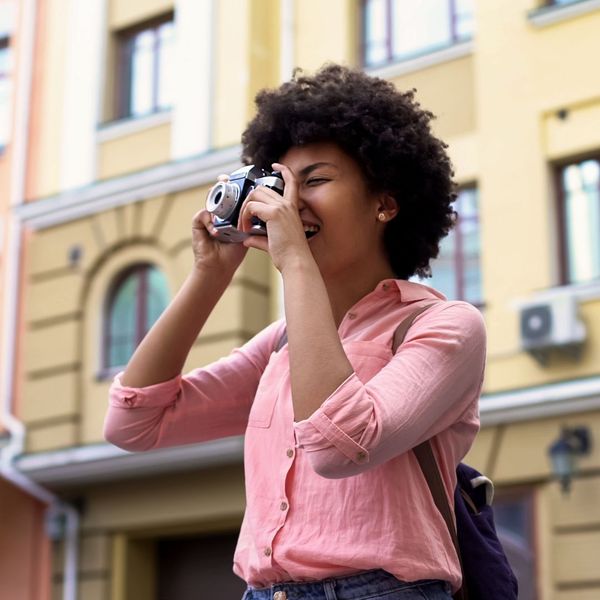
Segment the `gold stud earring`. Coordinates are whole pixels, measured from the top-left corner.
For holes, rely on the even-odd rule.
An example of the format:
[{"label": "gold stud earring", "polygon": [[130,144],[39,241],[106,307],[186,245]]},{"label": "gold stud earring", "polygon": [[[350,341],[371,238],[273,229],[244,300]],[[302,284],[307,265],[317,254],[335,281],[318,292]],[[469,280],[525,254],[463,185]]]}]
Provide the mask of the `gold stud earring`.
[{"label": "gold stud earring", "polygon": [[378,215],[378,217],[379,221],[383,221],[382,222],[386,220],[386,216],[385,213],[381,212]]}]

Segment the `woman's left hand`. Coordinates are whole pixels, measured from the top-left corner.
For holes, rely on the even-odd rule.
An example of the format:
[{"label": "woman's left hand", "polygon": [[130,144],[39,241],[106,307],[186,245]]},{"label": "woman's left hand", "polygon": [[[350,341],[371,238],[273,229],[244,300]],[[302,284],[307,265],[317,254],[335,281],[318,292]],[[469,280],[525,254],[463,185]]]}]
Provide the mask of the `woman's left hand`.
[{"label": "woman's left hand", "polygon": [[252,223],[252,217],[257,217],[266,223],[267,237],[254,235],[250,236],[243,242],[245,246],[263,250],[269,253],[276,268],[282,273],[292,261],[304,260],[305,257],[312,257],[305,234],[299,211],[298,183],[292,171],[287,167],[279,163],[273,163],[272,168],[281,172],[285,184],[283,197],[272,189],[262,186],[258,186],[250,193],[244,203],[239,218],[241,231],[249,231]]}]

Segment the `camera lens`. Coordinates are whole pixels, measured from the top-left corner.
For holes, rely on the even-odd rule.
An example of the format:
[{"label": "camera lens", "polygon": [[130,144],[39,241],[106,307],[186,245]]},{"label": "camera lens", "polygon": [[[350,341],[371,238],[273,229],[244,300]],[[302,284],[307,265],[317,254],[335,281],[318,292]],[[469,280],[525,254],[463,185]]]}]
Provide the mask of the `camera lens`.
[{"label": "camera lens", "polygon": [[222,219],[228,218],[233,212],[236,206],[239,195],[239,190],[238,186],[229,183],[219,182],[209,191],[206,202],[206,207],[209,212]]}]

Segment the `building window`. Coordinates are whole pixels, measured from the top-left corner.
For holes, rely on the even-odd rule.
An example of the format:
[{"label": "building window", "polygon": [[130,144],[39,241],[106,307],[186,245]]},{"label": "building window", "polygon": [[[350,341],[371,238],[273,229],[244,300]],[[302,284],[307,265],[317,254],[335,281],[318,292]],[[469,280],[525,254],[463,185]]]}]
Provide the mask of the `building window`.
[{"label": "building window", "polygon": [[14,30],[16,22],[16,2],[10,0],[6,0],[0,3],[0,153],[7,146],[10,138],[11,130],[11,107],[13,59],[13,52],[11,46],[11,36]]},{"label": "building window", "polygon": [[10,129],[10,103],[11,87],[10,82],[11,50],[9,46],[9,37],[0,37],[0,152],[7,144],[9,139]]},{"label": "building window", "polygon": [[564,283],[582,283],[600,278],[600,207],[600,159],[588,159],[563,166],[559,171],[559,209],[561,228],[563,279]]},{"label": "building window", "polygon": [[138,117],[169,109],[173,100],[173,70],[174,28],[173,16],[152,23],[128,29],[118,34],[118,60],[117,113],[119,118]]},{"label": "building window", "polygon": [[362,57],[364,66],[373,67],[411,58],[450,46],[457,43],[471,39],[474,31],[473,0],[392,0],[362,0],[362,36],[363,44]]},{"label": "building window", "polygon": [[545,3],[546,6],[560,6],[577,3],[583,1],[581,0],[547,0]]},{"label": "building window", "polygon": [[514,573],[518,580],[520,600],[536,600],[536,574],[533,507],[533,498],[530,490],[518,490],[507,492],[499,491],[493,500],[494,518],[498,535]]},{"label": "building window", "polygon": [[444,294],[449,300],[463,300],[471,303],[478,307],[483,306],[481,272],[480,226],[477,189],[473,187],[461,189],[455,203],[455,209],[458,214],[458,218],[455,226],[441,242],[439,256],[431,262],[432,278],[414,280],[433,287]]},{"label": "building window", "polygon": [[168,286],[165,276],[155,266],[144,264],[129,269],[117,277],[108,298],[105,322],[104,363],[105,370],[113,370],[127,364],[135,349],[166,307],[169,300]]}]

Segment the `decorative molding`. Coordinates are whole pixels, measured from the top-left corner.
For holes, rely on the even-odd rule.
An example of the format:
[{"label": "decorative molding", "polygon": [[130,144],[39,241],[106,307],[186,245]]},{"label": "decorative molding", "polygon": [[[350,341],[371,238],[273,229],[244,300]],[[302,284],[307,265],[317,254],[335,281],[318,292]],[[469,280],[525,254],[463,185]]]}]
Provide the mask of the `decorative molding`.
[{"label": "decorative molding", "polygon": [[530,388],[482,396],[480,403],[480,414],[482,426],[488,426],[504,423],[509,423],[591,411],[600,409],[600,377],[593,377],[556,383]]},{"label": "decorative molding", "polygon": [[208,184],[214,181],[219,173],[228,173],[240,167],[240,145],[231,147],[181,161],[167,163],[142,171],[98,182],[92,185],[64,192],[57,195],[19,205],[14,210],[25,226],[31,229],[42,229],[55,226],[131,203]]},{"label": "decorative molding", "polygon": [[593,11],[600,9],[600,0],[580,0],[571,4],[546,6],[530,11],[527,15],[527,19],[534,27],[541,28],[558,23],[587,14]]},{"label": "decorative molding", "polygon": [[448,62],[471,55],[474,50],[474,43],[472,39],[468,41],[459,43],[409,59],[403,60],[380,67],[370,68],[366,69],[367,73],[370,75],[387,79],[398,77],[416,71],[422,70],[432,66]]},{"label": "decorative molding", "polygon": [[[138,453],[130,453],[109,444],[95,444],[20,456],[16,462],[17,468],[39,484],[55,488],[141,476],[157,475],[178,470],[197,469],[221,465],[242,463],[243,455],[243,435],[208,442]],[[482,426],[486,426],[573,414],[600,409],[600,377],[563,382],[528,389],[483,396],[480,405]]]},{"label": "decorative molding", "polygon": [[107,443],[84,446],[20,456],[16,461],[16,468],[38,483],[53,488],[64,486],[85,484],[133,477],[154,475],[182,470],[205,468],[222,465],[242,463],[243,457],[243,436],[236,436],[198,444],[193,444],[137,453],[130,453]]}]

